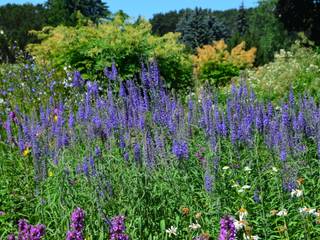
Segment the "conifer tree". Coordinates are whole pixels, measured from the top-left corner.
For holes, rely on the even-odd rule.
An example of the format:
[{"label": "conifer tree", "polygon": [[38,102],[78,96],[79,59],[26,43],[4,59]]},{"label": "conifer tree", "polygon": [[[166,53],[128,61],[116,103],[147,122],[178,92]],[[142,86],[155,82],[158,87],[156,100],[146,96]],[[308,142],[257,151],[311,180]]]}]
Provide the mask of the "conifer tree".
[{"label": "conifer tree", "polygon": [[181,19],[178,23],[176,31],[181,33],[181,38],[182,42],[186,44],[189,48],[194,49],[203,45],[212,43],[213,41],[223,39],[227,37],[227,31],[223,24],[218,21],[212,14],[209,10],[198,8],[194,10],[186,13]]}]

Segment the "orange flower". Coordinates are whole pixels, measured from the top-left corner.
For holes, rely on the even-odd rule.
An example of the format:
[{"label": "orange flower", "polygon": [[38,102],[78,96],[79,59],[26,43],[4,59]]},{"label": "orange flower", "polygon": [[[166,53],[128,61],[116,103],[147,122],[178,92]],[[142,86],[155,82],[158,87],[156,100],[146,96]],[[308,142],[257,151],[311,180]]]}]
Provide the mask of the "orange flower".
[{"label": "orange flower", "polygon": [[190,212],[190,209],[186,207],[182,208],[182,211],[183,215],[187,216]]}]

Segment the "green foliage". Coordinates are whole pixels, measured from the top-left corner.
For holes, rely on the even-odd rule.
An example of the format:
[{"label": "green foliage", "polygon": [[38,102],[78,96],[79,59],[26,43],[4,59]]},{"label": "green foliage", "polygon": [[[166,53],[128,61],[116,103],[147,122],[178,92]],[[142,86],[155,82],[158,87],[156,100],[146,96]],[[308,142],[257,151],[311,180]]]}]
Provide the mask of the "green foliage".
[{"label": "green foliage", "polygon": [[206,9],[196,8],[195,10],[186,13],[180,20],[177,26],[176,31],[181,33],[181,38],[182,42],[188,46],[192,50],[203,45],[212,43],[213,41],[223,39],[227,37],[228,35],[227,31],[224,25],[212,15],[211,11]]},{"label": "green foliage", "polygon": [[46,4],[48,11],[48,23],[51,25],[56,26],[61,24],[69,26],[75,26],[77,23],[77,15],[76,17],[78,11],[84,16],[96,23],[98,23],[99,19],[107,17],[110,13],[105,3],[100,0],[80,0],[82,1],[76,0],[48,0]]},{"label": "green foliage", "polygon": [[246,9],[244,7],[243,1],[242,4],[241,4],[238,12],[237,23],[237,31],[242,37],[245,34],[248,28],[247,13]]},{"label": "green foliage", "polygon": [[184,12],[186,10],[182,10],[178,12],[176,11],[170,11],[166,13],[159,13],[154,15],[153,18],[150,19],[150,23],[152,24],[152,30],[153,34],[156,34],[161,36],[169,32],[175,32],[176,30],[176,26],[180,19],[183,14],[182,11]]},{"label": "green foliage", "polygon": [[[98,25],[80,26],[76,28],[61,26],[49,29],[45,29],[41,32],[35,34],[43,40],[40,44],[31,44],[28,48],[38,63],[51,63],[51,65],[61,71],[64,66],[70,66],[82,72],[86,78],[94,80],[98,72],[98,77],[102,76],[103,69],[115,62],[122,78],[127,79],[138,75],[141,67],[141,63],[156,59],[160,67],[160,71],[167,84],[173,87],[184,88],[187,86],[192,86],[192,67],[188,55],[184,53],[185,49],[184,45],[178,43],[179,34],[169,33],[161,37],[151,35],[151,25],[147,22],[143,20],[134,24],[126,23],[121,16],[116,16],[112,22]],[[102,87],[105,84],[101,83]]]},{"label": "green foliage", "polygon": [[288,91],[291,86],[294,92],[302,94],[307,91],[315,97],[319,97],[320,83],[320,54],[310,48],[302,47],[299,41],[295,43],[289,51],[281,50],[279,53],[275,54],[275,60],[255,70],[249,71],[248,78],[252,85],[258,96],[278,101],[284,97],[283,93]]},{"label": "green foliage", "polygon": [[[220,153],[217,157],[210,149],[202,132],[195,129],[196,134],[190,144],[190,159],[176,162],[170,154],[160,161],[158,168],[151,170],[135,164],[131,151],[129,161],[124,161],[116,142],[112,142],[100,157],[94,158],[99,175],[87,176],[83,173],[76,173],[76,168],[83,163],[82,159],[92,152],[94,146],[106,149],[102,142],[87,142],[72,145],[59,154],[59,164],[50,164],[47,178],[35,192],[31,157],[22,157],[12,149],[8,149],[1,142],[0,155],[0,180],[2,184],[0,195],[1,210],[5,212],[5,216],[0,216],[0,236],[3,240],[10,233],[16,230],[17,219],[24,218],[35,224],[40,223],[47,225],[46,239],[63,239],[68,228],[70,214],[75,207],[82,207],[86,213],[84,233],[87,239],[108,239],[108,226],[103,218],[121,214],[126,216],[126,231],[132,239],[152,239],[157,240],[170,239],[164,230],[172,226],[178,227],[176,240],[190,239],[201,233],[207,233],[215,240],[218,235],[220,218],[228,213],[239,219],[239,210],[247,209],[246,223],[252,234],[268,239],[286,239],[288,236],[293,239],[316,239],[320,232],[315,216],[305,216],[298,211],[304,206],[318,209],[320,200],[318,195],[319,182],[314,176],[318,175],[318,161],[314,156],[316,149],[308,142],[309,150],[293,159],[288,159],[285,165],[298,171],[296,175],[304,181],[297,187],[303,191],[303,196],[299,198],[293,197],[282,189],[283,174],[280,170],[281,163],[274,153],[265,147],[258,135],[251,147],[241,145],[233,146],[229,139],[220,139],[217,144]],[[204,187],[204,170],[202,161],[207,161],[206,170],[213,169],[211,173],[214,178],[212,192],[205,192]],[[205,159],[218,159],[219,165],[215,167],[213,161],[201,160],[195,156],[200,154]],[[197,221],[202,227],[197,230],[191,230],[189,225]],[[288,211],[288,216],[280,216],[274,215],[284,208]],[[98,196],[103,189],[105,196]],[[254,201],[254,196],[259,199]],[[243,235],[239,231],[238,236]]]},{"label": "green foliage", "polygon": [[256,65],[260,65],[268,62],[272,60],[275,52],[281,49],[285,49],[289,48],[293,41],[292,40],[293,36],[289,35],[283,26],[275,15],[275,9],[277,0],[265,0],[259,2],[259,6],[255,9],[249,17],[249,28],[247,33],[243,39],[249,44],[247,45],[256,47],[257,49]]},{"label": "green foliage", "polygon": [[211,86],[219,87],[224,86],[228,83],[229,83],[232,77],[239,76],[240,70],[238,67],[232,64],[228,63],[218,63],[214,61],[209,61],[205,63],[204,64],[201,69],[199,75],[199,80],[200,82],[209,84]]}]

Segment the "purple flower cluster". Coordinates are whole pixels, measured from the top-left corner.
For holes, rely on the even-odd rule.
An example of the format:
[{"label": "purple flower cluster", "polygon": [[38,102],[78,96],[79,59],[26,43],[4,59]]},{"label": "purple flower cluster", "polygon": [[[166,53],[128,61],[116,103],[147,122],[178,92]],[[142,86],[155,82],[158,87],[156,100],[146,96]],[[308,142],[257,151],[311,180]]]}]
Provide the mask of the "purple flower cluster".
[{"label": "purple flower cluster", "polygon": [[187,142],[183,140],[174,140],[173,144],[172,149],[173,154],[179,159],[185,158],[186,159],[187,159],[189,155],[188,146]]},{"label": "purple flower cluster", "polygon": [[71,224],[70,226],[71,228],[72,229],[67,232],[66,240],[84,240],[83,232],[84,230],[84,219],[85,215],[84,211],[80,208],[76,208],[71,215]]},{"label": "purple flower cluster", "polygon": [[[264,103],[259,101],[243,82],[239,87],[233,86],[231,94],[222,108],[211,91],[205,90],[200,94],[200,98],[190,100],[187,107],[169,92],[161,81],[156,63],[152,63],[148,68],[142,65],[141,80],[141,85],[131,80],[121,80],[118,76],[117,70],[114,63],[110,69],[105,69],[105,75],[110,79],[104,95],[96,82],[87,82],[86,91],[77,103],[67,104],[62,101],[56,102],[54,94],[47,105],[41,107],[38,114],[27,115],[16,110],[7,114],[1,125],[7,138],[7,142],[20,148],[21,153],[30,151],[34,159],[34,165],[37,180],[43,180],[46,176],[48,163],[44,159],[50,158],[58,164],[60,149],[79,142],[101,144],[101,148],[92,153],[92,157],[78,164],[78,172],[83,172],[87,175],[96,174],[94,166],[101,155],[103,149],[112,147],[116,144],[120,149],[124,162],[134,160],[135,164],[145,165],[152,169],[173,153],[180,160],[189,158],[189,148],[193,133],[199,132],[204,135],[207,143],[214,155],[214,169],[209,169],[214,177],[219,163],[218,159],[221,141],[229,140],[236,149],[240,146],[252,147],[257,141],[262,142],[272,151],[277,154],[284,174],[282,174],[285,189],[291,189],[288,183],[296,181],[293,167],[288,163],[291,159],[300,157],[308,151],[317,151],[313,155],[318,154],[320,159],[320,108],[313,98],[306,96],[298,98],[291,93],[289,99],[279,108],[275,108],[272,103]],[[201,150],[195,155],[202,163],[204,170],[212,166]],[[85,83],[79,72],[74,73],[73,86],[81,86]],[[308,142],[314,143],[315,147],[305,147]],[[209,190],[210,176],[205,179]]]},{"label": "purple flower cluster", "polygon": [[[45,234],[45,227],[43,224],[39,224],[34,226],[28,223],[27,220],[23,219],[20,219],[18,223],[18,240],[41,240],[42,238]],[[10,234],[7,239],[10,240],[14,240],[17,238],[12,234]]]},{"label": "purple flower cluster", "polygon": [[219,240],[235,240],[236,238],[236,229],[234,224],[234,220],[229,216],[224,216],[220,221],[220,227]]},{"label": "purple flower cluster", "polygon": [[126,229],[125,226],[125,217],[121,215],[112,218],[109,224],[110,224],[109,228],[110,234],[110,240],[129,240],[129,236],[124,233]]}]

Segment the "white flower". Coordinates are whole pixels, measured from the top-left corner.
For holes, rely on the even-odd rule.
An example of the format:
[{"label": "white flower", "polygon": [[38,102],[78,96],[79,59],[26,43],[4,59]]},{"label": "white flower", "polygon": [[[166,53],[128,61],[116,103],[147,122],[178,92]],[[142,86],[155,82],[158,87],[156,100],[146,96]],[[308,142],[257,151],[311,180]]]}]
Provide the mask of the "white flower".
[{"label": "white flower", "polygon": [[242,221],[234,220],[234,225],[237,231],[238,231],[244,228],[246,224],[245,225],[245,221]]},{"label": "white flower", "polygon": [[280,216],[287,216],[288,213],[286,209],[284,209],[280,211],[275,215]]},{"label": "white flower", "polygon": [[292,189],[291,196],[292,197],[296,196],[297,197],[301,197],[303,195],[303,191],[299,189],[294,189],[293,191]]},{"label": "white flower", "polygon": [[2,30],[0,30],[0,35],[4,35],[4,31]]},{"label": "white flower", "polygon": [[189,225],[189,228],[193,230],[197,230],[197,229],[201,228],[201,225],[197,223],[193,223]]},{"label": "white flower", "polygon": [[313,215],[317,216],[319,213],[316,212],[316,209],[304,207],[303,208],[299,208],[299,212],[301,213]]},{"label": "white flower", "polygon": [[246,190],[244,189],[250,189],[252,187],[249,185],[243,185],[245,186],[242,186],[242,189]]},{"label": "white flower", "polygon": [[225,166],[221,169],[226,170],[230,169],[230,167],[229,166]]},{"label": "white flower", "polygon": [[0,104],[4,103],[4,101],[1,97],[0,100]]},{"label": "white flower", "polygon": [[63,69],[65,70],[63,71],[68,71],[66,70],[68,69],[66,65]]},{"label": "white flower", "polygon": [[166,230],[166,233],[170,234],[168,235],[171,236],[171,234],[175,235],[176,237],[177,233],[176,234],[177,230],[177,227],[171,226],[170,228]]},{"label": "white flower", "polygon": [[276,167],[272,167],[272,171],[274,172],[278,172],[278,169]]}]

